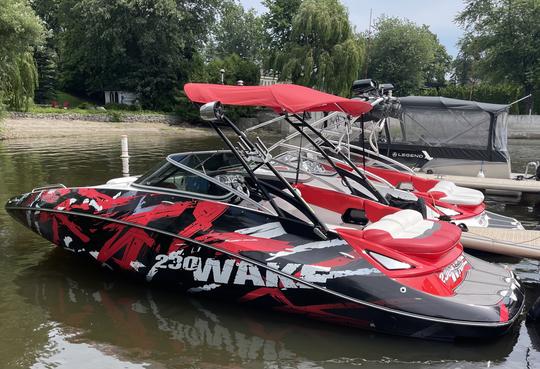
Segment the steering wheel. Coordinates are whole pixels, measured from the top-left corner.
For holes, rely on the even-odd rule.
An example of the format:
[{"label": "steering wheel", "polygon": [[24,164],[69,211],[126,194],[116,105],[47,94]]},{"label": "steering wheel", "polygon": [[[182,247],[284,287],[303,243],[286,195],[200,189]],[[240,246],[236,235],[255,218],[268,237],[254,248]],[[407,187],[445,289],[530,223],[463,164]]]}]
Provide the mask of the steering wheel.
[{"label": "steering wheel", "polygon": [[[231,187],[237,191],[243,193],[245,196],[250,197],[250,191],[248,186],[245,181],[243,176],[241,175],[227,174],[229,175],[222,175],[216,176],[217,180]],[[240,203],[244,200],[241,197],[233,193],[230,202],[235,205]]]}]

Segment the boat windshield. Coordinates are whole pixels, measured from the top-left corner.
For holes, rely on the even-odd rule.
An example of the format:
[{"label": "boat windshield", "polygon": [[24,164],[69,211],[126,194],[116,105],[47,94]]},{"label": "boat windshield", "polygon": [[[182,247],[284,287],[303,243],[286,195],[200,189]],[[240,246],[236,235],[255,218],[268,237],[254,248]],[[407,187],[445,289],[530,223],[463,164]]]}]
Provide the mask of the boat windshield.
[{"label": "boat windshield", "polygon": [[234,184],[235,181],[243,181],[244,175],[244,171],[238,160],[231,152],[219,151],[205,152],[174,154],[169,156],[157,169],[154,169],[139,178],[135,183],[140,185],[160,188],[217,198],[224,198],[232,195],[231,191],[226,187]]}]

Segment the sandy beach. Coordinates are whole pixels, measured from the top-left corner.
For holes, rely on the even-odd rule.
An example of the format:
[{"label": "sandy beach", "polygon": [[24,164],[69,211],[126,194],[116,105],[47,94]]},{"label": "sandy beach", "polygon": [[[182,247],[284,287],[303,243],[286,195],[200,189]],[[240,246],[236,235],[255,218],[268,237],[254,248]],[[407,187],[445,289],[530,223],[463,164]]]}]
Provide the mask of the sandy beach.
[{"label": "sandy beach", "polygon": [[186,124],[182,125],[172,125],[164,123],[150,122],[99,122],[76,120],[43,119],[27,118],[6,118],[0,122],[0,140],[28,138],[36,138],[47,137],[51,138],[60,137],[83,136],[89,135],[98,136],[96,135],[120,136],[125,134],[134,135],[149,135],[167,132],[176,135],[186,135],[192,137],[201,137],[213,135],[213,130],[191,126]]}]

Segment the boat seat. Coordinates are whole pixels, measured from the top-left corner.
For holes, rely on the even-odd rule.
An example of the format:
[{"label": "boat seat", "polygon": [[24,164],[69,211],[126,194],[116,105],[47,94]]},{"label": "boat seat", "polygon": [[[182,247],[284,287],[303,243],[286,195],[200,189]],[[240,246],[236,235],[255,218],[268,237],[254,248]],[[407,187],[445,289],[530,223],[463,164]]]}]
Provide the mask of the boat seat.
[{"label": "boat seat", "polygon": [[428,193],[434,196],[438,200],[456,205],[477,206],[482,204],[484,200],[484,194],[480,191],[455,185],[453,182],[447,181],[439,181],[435,186],[428,191]]},{"label": "boat seat", "polygon": [[459,228],[450,223],[425,220],[419,212],[412,210],[402,210],[393,214],[387,215],[376,222],[372,223],[365,227],[362,237],[368,241],[414,256],[426,258],[437,258],[452,249],[460,239],[461,235]]}]

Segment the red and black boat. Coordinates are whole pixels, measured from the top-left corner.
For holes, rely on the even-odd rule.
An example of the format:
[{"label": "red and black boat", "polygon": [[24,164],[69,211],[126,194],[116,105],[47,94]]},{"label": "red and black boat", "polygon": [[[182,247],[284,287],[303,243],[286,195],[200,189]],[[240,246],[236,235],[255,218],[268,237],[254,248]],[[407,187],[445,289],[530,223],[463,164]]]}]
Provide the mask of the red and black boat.
[{"label": "red and black boat", "polygon": [[[328,157],[329,163],[353,191],[352,195],[304,181],[282,174],[261,139],[252,140],[227,118],[220,103],[216,101],[201,106],[201,114],[229,147],[228,151],[193,152],[169,155],[161,164],[141,177],[114,180],[99,186],[68,188],[61,186],[37,189],[9,200],[5,208],[18,221],[51,242],[77,255],[94,260],[109,269],[127,272],[153,283],[168,284],[192,293],[382,332],[423,338],[452,339],[459,337],[492,337],[506,333],[517,320],[523,308],[524,295],[517,277],[510,271],[465,254],[460,243],[460,229],[451,223],[425,220],[419,212],[410,209],[402,210],[390,206],[373,191],[371,196],[358,196],[358,187],[369,191],[371,185],[362,175],[340,168]],[[357,116],[372,108],[368,103],[341,98],[294,85],[278,85],[267,87],[245,87],[258,90],[256,103],[292,115],[306,111],[342,111]],[[192,101],[204,103],[208,100],[206,85],[190,84],[184,88]],[[221,121],[239,136],[236,146],[217,123]],[[299,119],[290,123],[301,129],[306,122]]]}]

